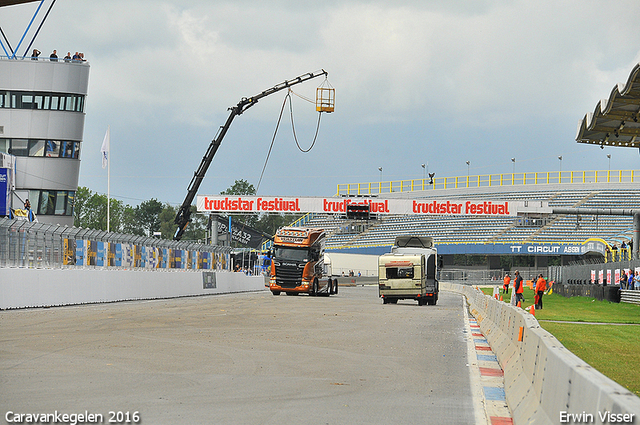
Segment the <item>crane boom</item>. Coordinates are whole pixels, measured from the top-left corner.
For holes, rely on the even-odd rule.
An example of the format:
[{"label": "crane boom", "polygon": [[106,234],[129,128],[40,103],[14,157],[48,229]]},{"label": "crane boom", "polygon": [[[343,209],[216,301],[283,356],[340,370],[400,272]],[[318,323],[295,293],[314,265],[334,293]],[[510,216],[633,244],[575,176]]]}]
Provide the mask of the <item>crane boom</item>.
[{"label": "crane boom", "polygon": [[260,99],[284,89],[322,75],[327,76],[328,74],[325,70],[321,70],[301,75],[291,80],[285,81],[258,94],[249,98],[242,98],[238,104],[228,109],[231,112],[224,125],[220,127],[218,133],[211,142],[207,151],[193,177],[189,185],[186,196],[175,218],[174,222],[178,227],[173,240],[180,240],[186,229],[186,227],[190,221],[191,214],[190,207],[195,197],[201,183],[218,149],[230,126],[236,116],[240,115],[249,108],[257,103]]}]

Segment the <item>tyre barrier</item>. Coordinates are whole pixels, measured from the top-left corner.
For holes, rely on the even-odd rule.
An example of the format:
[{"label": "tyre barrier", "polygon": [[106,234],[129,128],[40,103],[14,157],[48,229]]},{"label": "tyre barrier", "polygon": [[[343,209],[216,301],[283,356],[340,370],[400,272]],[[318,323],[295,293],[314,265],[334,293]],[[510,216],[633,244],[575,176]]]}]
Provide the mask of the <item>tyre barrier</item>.
[{"label": "tyre barrier", "polygon": [[640,398],[593,368],[568,350],[553,335],[541,328],[535,317],[521,309],[499,301],[470,286],[440,282],[441,289],[460,293],[466,296],[471,311],[496,355],[504,373],[506,399],[512,414],[514,424],[548,424],[585,422],[598,424],[613,423],[635,423],[640,421]]}]

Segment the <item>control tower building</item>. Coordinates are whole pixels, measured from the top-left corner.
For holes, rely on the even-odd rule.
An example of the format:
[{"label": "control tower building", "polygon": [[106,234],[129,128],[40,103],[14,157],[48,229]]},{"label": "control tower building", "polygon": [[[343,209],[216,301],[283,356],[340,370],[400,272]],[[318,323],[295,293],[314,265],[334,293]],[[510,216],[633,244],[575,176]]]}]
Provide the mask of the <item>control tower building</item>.
[{"label": "control tower building", "polygon": [[[26,36],[30,31],[31,24],[14,50],[2,32],[0,59],[0,151],[15,156],[15,189],[11,195],[12,208],[23,208],[27,199],[40,222],[72,226],[75,194],[78,184],[84,127],[86,98],[89,78],[89,64],[81,59],[64,59],[65,53],[60,52],[60,58],[50,58],[48,54],[34,58],[31,48],[35,35],[26,48]],[[41,12],[43,0],[0,0],[0,8],[25,3],[41,3],[32,5],[36,9],[33,21]],[[23,55],[18,54],[19,49],[26,49]]]}]

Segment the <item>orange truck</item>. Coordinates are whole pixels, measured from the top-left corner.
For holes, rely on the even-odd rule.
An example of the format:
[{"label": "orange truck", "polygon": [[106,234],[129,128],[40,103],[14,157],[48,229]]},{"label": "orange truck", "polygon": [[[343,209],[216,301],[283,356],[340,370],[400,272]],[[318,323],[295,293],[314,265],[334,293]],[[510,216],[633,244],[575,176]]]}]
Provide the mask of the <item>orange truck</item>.
[{"label": "orange truck", "polygon": [[329,265],[324,262],[324,251],[326,239],[326,232],[322,229],[316,228],[282,227],[276,233],[272,250],[272,258],[270,280],[270,289],[273,295],[279,295],[282,291],[289,295],[297,295],[301,293],[307,293],[312,296],[321,295],[328,296],[338,293],[338,279],[332,279]]}]

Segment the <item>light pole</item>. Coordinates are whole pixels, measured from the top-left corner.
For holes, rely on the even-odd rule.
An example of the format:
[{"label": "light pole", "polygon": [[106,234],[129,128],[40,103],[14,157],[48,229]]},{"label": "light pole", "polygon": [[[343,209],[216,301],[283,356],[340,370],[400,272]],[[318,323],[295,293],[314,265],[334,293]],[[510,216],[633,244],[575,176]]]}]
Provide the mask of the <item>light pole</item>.
[{"label": "light pole", "polygon": [[562,175],[562,160],[563,158],[561,154],[559,157],[558,155],[558,159],[560,162],[560,166],[559,179],[559,183],[561,183]]},{"label": "light pole", "polygon": [[470,161],[467,160],[466,163],[468,170],[468,180],[470,176]]},{"label": "light pole", "polygon": [[383,169],[382,167],[378,167],[378,169],[380,173],[380,185],[382,182],[382,175]]},{"label": "light pole", "polygon": [[511,158],[511,160],[513,164],[513,174],[515,174],[516,160],[515,156],[514,158]]},{"label": "light pole", "polygon": [[608,170],[610,173],[610,166],[611,158],[611,154],[608,154],[606,155],[608,159]]},{"label": "light pole", "polygon": [[426,172],[425,170],[426,164],[424,163],[422,163],[421,166],[423,170],[423,181],[424,181],[426,177],[426,173],[425,175]]}]

